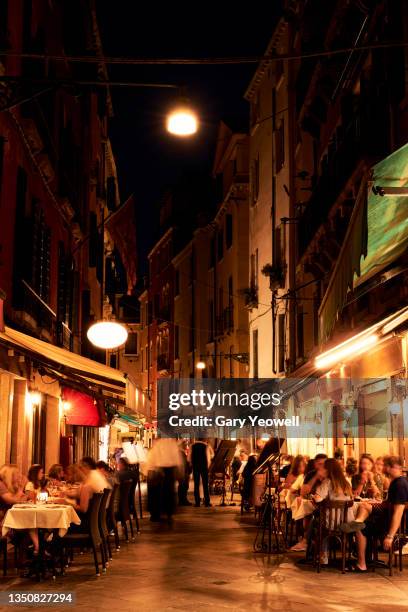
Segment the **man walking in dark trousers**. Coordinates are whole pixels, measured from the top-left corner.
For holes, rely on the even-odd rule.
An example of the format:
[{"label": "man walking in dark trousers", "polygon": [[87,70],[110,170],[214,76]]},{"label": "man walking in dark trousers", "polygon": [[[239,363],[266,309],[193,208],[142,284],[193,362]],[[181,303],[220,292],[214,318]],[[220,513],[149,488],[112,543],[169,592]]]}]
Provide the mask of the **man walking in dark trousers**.
[{"label": "man walking in dark trousers", "polygon": [[208,470],[210,461],[213,455],[213,452],[211,448],[204,439],[200,438],[191,446],[191,462],[193,470],[194,486],[195,507],[200,507],[200,479],[201,477],[204,499],[204,505],[207,507],[211,506],[208,479]]}]

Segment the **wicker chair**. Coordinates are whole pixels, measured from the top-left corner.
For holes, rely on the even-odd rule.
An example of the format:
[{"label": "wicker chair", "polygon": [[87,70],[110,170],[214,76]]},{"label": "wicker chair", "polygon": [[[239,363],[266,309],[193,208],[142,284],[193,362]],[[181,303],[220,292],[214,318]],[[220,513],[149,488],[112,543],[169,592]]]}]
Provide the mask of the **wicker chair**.
[{"label": "wicker chair", "polygon": [[116,551],[120,551],[120,543],[118,530],[116,516],[119,509],[119,484],[115,484],[112,490],[107,509],[107,526],[109,531],[108,538],[110,540],[110,532],[113,531],[114,532],[114,536]]},{"label": "wicker chair", "polygon": [[136,533],[140,533],[139,519],[138,517],[136,505],[136,488],[138,483],[136,479],[131,481],[131,486],[129,492],[129,509],[131,517],[135,520]]},{"label": "wicker chair", "polygon": [[108,561],[112,559],[112,555],[110,543],[109,538],[109,532],[107,524],[107,511],[112,490],[106,487],[103,492],[100,505],[98,518],[99,530],[102,542],[102,548],[104,557],[103,559],[107,567]]},{"label": "wicker chair", "polygon": [[[317,530],[315,542],[315,563],[318,574],[321,568],[321,557],[323,540],[327,538],[332,541],[334,540],[340,544],[342,566],[342,573],[345,573],[348,535],[340,530],[340,525],[347,521],[347,510],[353,506],[353,501],[349,500],[340,500],[336,501],[328,499],[319,504],[317,515]],[[335,546],[328,550],[333,552],[336,559]]]},{"label": "wicker chair", "polygon": [[119,508],[115,516],[116,520],[120,522],[124,533],[126,542],[130,542],[129,541],[128,523],[130,528],[131,538],[134,541],[134,534],[129,505],[129,496],[132,483],[131,479],[120,483],[119,488]]},{"label": "wicker chair", "polygon": [[99,511],[103,495],[102,493],[93,494],[90,501],[88,510],[89,530],[83,533],[68,533],[58,541],[61,548],[61,559],[62,571],[65,564],[66,550],[68,548],[72,550],[76,548],[82,549],[87,547],[92,548],[94,559],[96,575],[100,576],[98,557],[98,548],[101,554],[103,571],[106,571],[106,565],[104,561],[104,555],[102,541],[99,528]]}]

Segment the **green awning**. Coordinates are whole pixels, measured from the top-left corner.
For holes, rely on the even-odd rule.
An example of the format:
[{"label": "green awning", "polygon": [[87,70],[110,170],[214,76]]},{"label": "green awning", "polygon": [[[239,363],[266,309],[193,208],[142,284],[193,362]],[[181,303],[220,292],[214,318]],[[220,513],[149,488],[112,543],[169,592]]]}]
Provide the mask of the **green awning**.
[{"label": "green awning", "polygon": [[[361,260],[360,274],[354,278],[354,288],[367,280],[401,256],[408,247],[408,196],[386,195],[382,197],[375,194],[371,191],[368,199],[367,216],[368,236],[367,251],[367,256]],[[407,144],[373,167],[373,186],[390,187],[403,187],[408,186],[408,144]]]},{"label": "green awning", "polygon": [[408,143],[374,166],[371,179],[363,181],[356,201],[341,251],[319,310],[320,332],[321,343],[327,341],[332,331],[338,314],[345,305],[348,291],[361,285],[401,256],[408,247],[408,196],[384,195],[386,196],[374,195],[371,186],[392,187],[401,187],[408,186]]},{"label": "green awning", "polygon": [[118,419],[119,418],[125,421],[134,426],[139,427],[143,426],[143,423],[138,419],[136,415],[128,414],[121,412],[117,412],[116,414]]}]

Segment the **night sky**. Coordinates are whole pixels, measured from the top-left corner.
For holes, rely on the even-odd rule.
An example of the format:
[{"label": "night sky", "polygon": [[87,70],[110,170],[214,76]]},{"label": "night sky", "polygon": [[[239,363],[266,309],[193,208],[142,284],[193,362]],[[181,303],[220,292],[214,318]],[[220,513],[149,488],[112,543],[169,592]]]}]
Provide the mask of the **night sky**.
[{"label": "night sky", "polygon": [[[157,233],[157,204],[165,188],[177,182],[186,170],[211,171],[218,123],[221,119],[245,129],[248,124],[248,104],[242,97],[257,66],[251,65],[200,66],[108,66],[110,79],[143,82],[175,83],[187,86],[189,97],[201,117],[201,131],[191,139],[179,139],[166,133],[164,126],[166,111],[177,98],[177,90],[114,88],[112,93],[114,112],[110,133],[118,170],[122,201],[134,191],[138,204],[138,237],[141,264]],[[250,55],[262,55],[272,34],[274,21],[274,8],[262,6],[262,11],[244,9],[231,2],[199,4],[191,3],[185,7],[173,3],[165,8],[156,3],[151,3],[153,9],[140,11],[140,3],[127,0],[117,0],[113,2],[98,2],[98,17],[104,51],[106,56],[169,57],[204,57]]]}]

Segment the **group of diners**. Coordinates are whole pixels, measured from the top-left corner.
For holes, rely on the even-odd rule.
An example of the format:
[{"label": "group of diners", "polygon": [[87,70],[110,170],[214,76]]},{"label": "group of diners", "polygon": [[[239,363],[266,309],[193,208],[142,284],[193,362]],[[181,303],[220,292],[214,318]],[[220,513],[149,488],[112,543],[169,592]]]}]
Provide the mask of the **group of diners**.
[{"label": "group of diners", "polygon": [[[381,540],[383,550],[389,551],[400,526],[408,499],[408,479],[403,473],[403,460],[397,456],[385,456],[374,459],[369,453],[362,454],[357,462],[353,457],[344,462],[342,453],[338,450],[333,458],[328,458],[326,454],[319,453],[313,459],[300,455],[293,457],[287,456],[283,458],[284,465],[280,468],[279,479],[280,501],[285,503],[294,521],[300,522],[304,536],[289,550],[297,552],[307,550],[311,530],[312,518],[315,511],[323,501],[354,501],[347,511],[346,520],[339,527],[344,533],[356,533],[357,557],[353,570],[357,572],[367,572],[366,555],[367,537],[373,536]],[[324,540],[320,562],[324,565],[328,563],[328,543]]]},{"label": "group of diners", "polygon": [[[114,484],[137,478],[137,472],[132,469],[125,457],[119,458],[116,465],[117,470],[112,470],[107,463],[100,461],[96,462],[92,457],[84,457],[77,463],[71,464],[64,469],[62,465],[58,464],[51,465],[46,474],[43,465],[35,464],[30,467],[26,476],[15,465],[5,464],[0,467],[0,535],[6,513],[14,504],[29,503],[36,503],[42,498],[41,494],[46,493],[45,497],[56,503],[71,505],[75,510],[81,521],[80,525],[71,524],[69,532],[85,532],[89,531],[88,516],[88,510],[91,498],[96,493],[101,493],[105,489],[112,489]],[[28,549],[34,557],[39,554],[39,538],[37,529],[27,529],[27,535],[31,541]],[[12,539],[16,535],[11,529],[6,535]]]}]

